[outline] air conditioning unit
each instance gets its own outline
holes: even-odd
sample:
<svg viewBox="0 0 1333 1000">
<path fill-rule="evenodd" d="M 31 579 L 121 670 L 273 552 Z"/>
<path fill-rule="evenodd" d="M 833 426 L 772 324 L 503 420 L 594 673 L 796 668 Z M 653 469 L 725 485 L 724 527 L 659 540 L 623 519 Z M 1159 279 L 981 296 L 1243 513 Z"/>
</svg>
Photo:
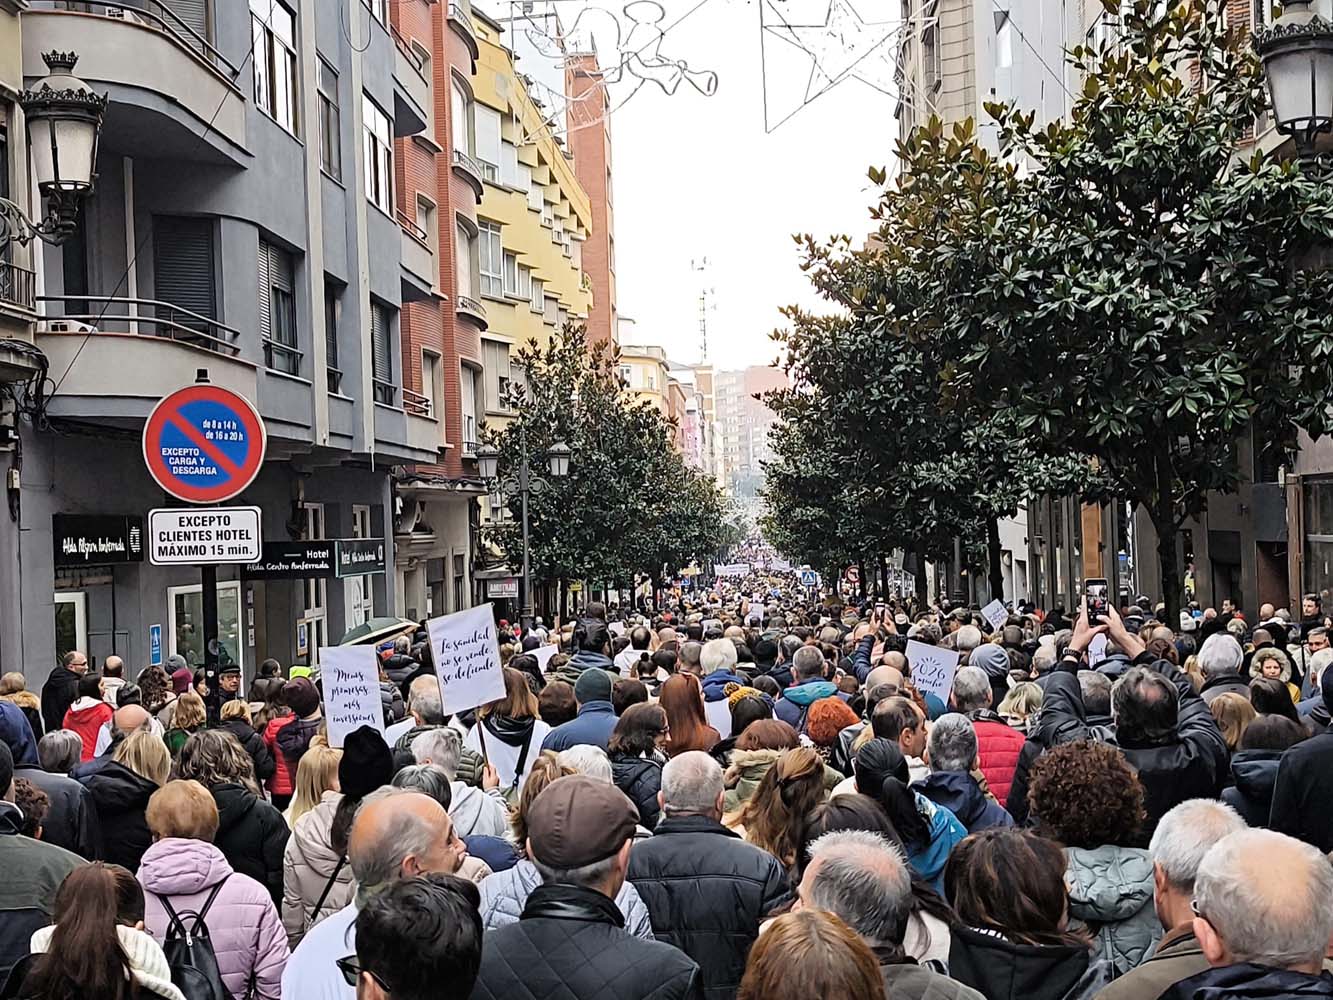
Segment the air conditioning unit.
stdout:
<svg viewBox="0 0 1333 1000">
<path fill-rule="evenodd" d="M 51 319 L 44 322 L 43 327 L 43 332 L 60 333 L 97 333 L 98 329 L 94 326 L 86 323 L 72 320 Z"/>
<path fill-rule="evenodd" d="M 151 26 L 151 23 L 139 14 L 126 8 L 109 6 L 105 8 L 105 16 L 112 18 L 139 24 Z"/>
</svg>

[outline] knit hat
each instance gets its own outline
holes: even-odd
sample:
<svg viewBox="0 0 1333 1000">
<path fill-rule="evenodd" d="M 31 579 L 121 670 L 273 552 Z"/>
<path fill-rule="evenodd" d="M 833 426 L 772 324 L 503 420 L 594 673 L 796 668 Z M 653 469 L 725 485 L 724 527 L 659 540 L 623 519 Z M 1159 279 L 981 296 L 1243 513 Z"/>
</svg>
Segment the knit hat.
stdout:
<svg viewBox="0 0 1333 1000">
<path fill-rule="evenodd" d="M 178 695 L 186 693 L 190 690 L 193 680 L 193 672 L 186 666 L 182 666 L 172 672 L 171 677 L 173 692 Z"/>
<path fill-rule="evenodd" d="M 611 699 L 613 680 L 609 673 L 599 668 L 589 667 L 584 670 L 577 679 L 574 688 L 575 699 L 581 705 L 594 701 L 607 701 Z"/>
<path fill-rule="evenodd" d="M 993 643 L 985 643 L 975 648 L 969 656 L 968 665 L 980 668 L 985 671 L 988 677 L 994 678 L 1006 675 L 1011 666 L 1008 654 L 1002 647 Z"/>
<path fill-rule="evenodd" d="M 394 774 L 393 756 L 380 732 L 368 725 L 363 725 L 344 737 L 343 753 L 338 766 L 338 774 L 340 789 L 345 796 L 358 799 L 391 782 Z"/>
<path fill-rule="evenodd" d="M 306 677 L 300 677 L 286 682 L 282 689 L 282 700 L 293 712 L 298 718 L 310 715 L 319 708 L 320 700 L 318 692 L 313 683 Z"/>
<path fill-rule="evenodd" d="M 615 855 L 635 833 L 639 812 L 624 793 L 607 781 L 580 774 L 558 778 L 539 794 L 530 806 L 527 817 L 528 834 L 534 860 L 552 868 L 571 869 L 593 864 Z"/>
<path fill-rule="evenodd" d="M 736 705 L 742 698 L 749 697 L 764 698 L 764 693 L 755 688 L 741 685 L 731 682 L 724 686 L 724 692 L 727 696 L 729 709 L 734 709 Z"/>
<path fill-rule="evenodd" d="M 289 670 L 289 679 L 305 678 L 309 678 L 313 676 L 313 670 L 309 666 L 299 665 L 293 665 Z"/>
</svg>

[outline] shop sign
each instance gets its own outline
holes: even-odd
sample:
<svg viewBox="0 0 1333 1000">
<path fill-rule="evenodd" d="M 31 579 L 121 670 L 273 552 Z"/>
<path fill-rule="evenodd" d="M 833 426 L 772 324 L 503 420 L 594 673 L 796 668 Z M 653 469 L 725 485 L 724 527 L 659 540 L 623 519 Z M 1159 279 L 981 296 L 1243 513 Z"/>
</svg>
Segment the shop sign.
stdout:
<svg viewBox="0 0 1333 1000">
<path fill-rule="evenodd" d="M 271 580 L 327 578 L 334 574 L 334 540 L 315 540 L 310 541 L 285 541 L 264 543 L 260 558 L 242 568 L 241 577 L 246 580 Z"/>
<path fill-rule="evenodd" d="M 55 566 L 81 566 L 143 561 L 143 538 L 144 522 L 142 516 L 82 515 L 55 514 L 52 519 Z"/>
<path fill-rule="evenodd" d="M 335 544 L 336 564 L 336 576 L 340 578 L 386 573 L 386 547 L 383 539 L 363 538 L 337 540 Z"/>
</svg>

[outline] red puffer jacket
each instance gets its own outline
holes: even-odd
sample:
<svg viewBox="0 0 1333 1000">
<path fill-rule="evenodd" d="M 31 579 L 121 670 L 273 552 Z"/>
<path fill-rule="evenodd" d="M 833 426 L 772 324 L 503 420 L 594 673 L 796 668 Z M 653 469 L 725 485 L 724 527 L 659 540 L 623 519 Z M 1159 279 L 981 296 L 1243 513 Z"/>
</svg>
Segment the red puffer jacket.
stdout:
<svg viewBox="0 0 1333 1000">
<path fill-rule="evenodd" d="M 290 796 L 294 791 L 294 770 L 290 768 L 286 759 L 277 746 L 277 734 L 284 726 L 295 721 L 295 715 L 288 714 L 270 720 L 263 734 L 263 739 L 275 762 L 275 773 L 268 779 L 267 788 L 271 795 Z"/>
<path fill-rule="evenodd" d="M 991 792 L 1000 804 L 1007 801 L 1020 753 L 1026 740 L 1024 734 L 1009 726 L 992 710 L 987 709 L 968 715 L 972 719 L 977 737 L 980 766 Z"/>
</svg>

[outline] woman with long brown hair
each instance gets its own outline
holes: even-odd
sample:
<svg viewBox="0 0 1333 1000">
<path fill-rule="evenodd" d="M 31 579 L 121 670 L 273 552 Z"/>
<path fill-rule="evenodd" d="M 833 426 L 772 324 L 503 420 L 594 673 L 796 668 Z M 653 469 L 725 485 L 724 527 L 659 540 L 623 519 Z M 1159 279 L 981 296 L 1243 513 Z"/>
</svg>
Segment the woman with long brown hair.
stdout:
<svg viewBox="0 0 1333 1000">
<path fill-rule="evenodd" d="M 119 866 L 96 862 L 73 869 L 61 884 L 54 901 L 55 925 L 38 930 L 33 936 L 27 975 L 16 995 L 33 1000 L 133 1000 L 148 997 L 184 1000 L 183 994 L 171 981 L 171 973 L 160 945 L 141 929 L 144 916 L 144 894 L 131 872 Z"/>
<path fill-rule="evenodd" d="M 824 763 L 816 751 L 805 746 L 783 752 L 765 774 L 753 796 L 743 804 L 739 812 L 724 818 L 724 823 L 743 836 L 746 841 L 769 852 L 790 868 L 795 864 L 797 848 L 805 818 L 827 794 L 824 776 Z"/>
<path fill-rule="evenodd" d="M 1022 984 L 1023 1000 L 1073 1000 L 1093 995 L 1112 978 L 1110 963 L 1094 962 L 1090 938 L 1069 929 L 1065 853 L 1057 843 L 1017 828 L 993 828 L 967 837 L 953 849 L 945 868 L 945 890 L 961 922 L 952 932 L 949 966 L 950 976 L 992 998 L 1011 1000 L 1014 984 Z"/>
<path fill-rule="evenodd" d="M 717 730 L 707 723 L 702 690 L 698 678 L 691 674 L 678 674 L 669 678 L 662 686 L 659 697 L 659 704 L 666 714 L 670 731 L 670 739 L 667 746 L 667 755 L 673 757 L 691 750 L 709 751 L 722 739 Z"/>
<path fill-rule="evenodd" d="M 825 997 L 841 1000 L 884 1000 L 885 988 L 878 962 L 870 948 L 855 932 L 836 916 L 816 909 L 801 909 L 779 917 L 761 934 L 750 951 L 744 975 L 737 994 L 737 1000 L 808 1000 Z"/>
<path fill-rule="evenodd" d="M 505 688 L 505 698 L 483 705 L 478 711 L 478 720 L 463 741 L 463 747 L 480 755 L 498 774 L 501 788 L 512 801 L 530 772 L 551 727 L 541 719 L 539 701 L 528 683 L 526 673 L 513 667 L 504 667 L 503 672 Z"/>
</svg>

